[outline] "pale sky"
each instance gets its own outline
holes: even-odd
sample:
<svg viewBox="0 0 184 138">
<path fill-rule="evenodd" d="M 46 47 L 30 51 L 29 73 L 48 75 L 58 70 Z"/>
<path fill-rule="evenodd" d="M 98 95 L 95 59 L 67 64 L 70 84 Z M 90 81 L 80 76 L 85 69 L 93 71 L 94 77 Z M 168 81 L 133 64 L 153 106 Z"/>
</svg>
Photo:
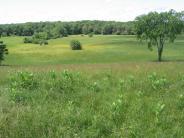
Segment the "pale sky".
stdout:
<svg viewBox="0 0 184 138">
<path fill-rule="evenodd" d="M 166 11 L 170 9 L 174 9 L 178 11 L 184 11 L 184 0 L 0 0 L 0 24 L 9 23 L 35 22 L 42 21 L 66 21 L 89 20 L 104 20 L 125 21 L 129 21 L 134 20 L 136 16 L 153 11 Z"/>
</svg>

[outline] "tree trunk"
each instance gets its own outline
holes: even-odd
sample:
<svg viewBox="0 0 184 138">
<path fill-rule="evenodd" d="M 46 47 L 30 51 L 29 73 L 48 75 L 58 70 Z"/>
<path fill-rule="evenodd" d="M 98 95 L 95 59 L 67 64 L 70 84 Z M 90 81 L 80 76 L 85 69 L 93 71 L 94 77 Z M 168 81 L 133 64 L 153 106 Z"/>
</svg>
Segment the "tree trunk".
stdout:
<svg viewBox="0 0 184 138">
<path fill-rule="evenodd" d="M 158 48 L 158 61 L 161 62 L 162 61 L 162 57 L 163 47 L 164 46 Z"/>
<path fill-rule="evenodd" d="M 162 60 L 163 47 L 164 43 L 163 39 L 160 37 L 160 42 L 158 48 L 158 61 L 161 62 Z"/>
</svg>

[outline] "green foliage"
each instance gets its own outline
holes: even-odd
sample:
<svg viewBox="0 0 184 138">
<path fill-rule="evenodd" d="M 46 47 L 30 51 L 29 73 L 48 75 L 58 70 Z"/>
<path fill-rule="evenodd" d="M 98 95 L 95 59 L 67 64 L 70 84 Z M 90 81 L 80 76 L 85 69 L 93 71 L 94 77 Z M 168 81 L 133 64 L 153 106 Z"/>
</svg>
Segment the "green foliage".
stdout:
<svg viewBox="0 0 184 138">
<path fill-rule="evenodd" d="M 16 89 L 12 88 L 9 90 L 11 92 L 9 93 L 10 101 L 11 101 L 18 104 L 25 104 L 30 101 L 31 101 L 31 92 L 23 91 L 24 90 L 19 91 Z"/>
<path fill-rule="evenodd" d="M 93 83 L 89 85 L 89 89 L 93 91 L 94 92 L 99 92 L 101 88 L 99 82 L 93 82 Z"/>
<path fill-rule="evenodd" d="M 148 78 L 151 83 L 151 85 L 153 89 L 159 89 L 166 88 L 167 87 L 169 82 L 167 80 L 165 77 L 160 77 L 155 73 L 154 73 L 150 75 L 149 74 Z"/>
<path fill-rule="evenodd" d="M 166 137 L 164 136 L 171 137 L 173 136 L 182 137 L 184 133 L 183 130 L 183 111 L 184 107 L 183 100 L 183 89 L 180 80 L 176 74 L 172 77 L 171 70 L 166 74 L 168 79 L 173 84 L 166 88 L 159 88 L 154 90 L 147 79 L 150 75 L 151 80 L 159 79 L 163 75 L 161 72 L 151 73 L 153 71 L 149 71 L 149 75 L 145 75 L 145 70 L 141 72 L 140 71 L 130 75 L 130 66 L 129 68 L 128 74 L 124 69 L 119 72 L 115 70 L 111 73 L 104 71 L 98 69 L 98 73 L 90 71 L 85 73 L 73 72 L 66 70 L 59 72 L 53 71 L 36 73 L 30 72 L 26 72 L 10 73 L 10 79 L 0 86 L 0 117 L 0 129 L 1 127 L 0 133 L 1 137 L 31 137 L 77 137 Z M 123 91 L 120 92 L 119 85 L 123 85 Z M 179 74 L 183 76 L 183 72 Z"/>
<path fill-rule="evenodd" d="M 159 123 L 159 117 L 163 111 L 165 107 L 165 104 L 159 103 L 157 103 L 154 108 L 155 117 L 156 119 L 156 123 Z"/>
<path fill-rule="evenodd" d="M 113 30 L 113 26 L 110 24 L 108 24 L 104 26 L 102 32 L 103 35 L 112 34 Z"/>
<path fill-rule="evenodd" d="M 115 124 L 118 125 L 124 122 L 122 121 L 125 121 L 126 117 L 126 113 L 128 108 L 128 104 L 126 100 L 123 96 L 124 95 L 119 95 L 116 101 L 114 102 L 113 103 L 111 107 L 112 109 L 111 108 L 112 112 L 112 118 Z"/>
<path fill-rule="evenodd" d="M 10 82 L 10 88 L 15 89 L 26 89 L 30 90 L 37 89 L 39 85 L 39 81 L 36 79 L 34 74 L 33 73 L 25 72 L 18 72 L 14 75 L 12 75 L 11 79 L 10 77 L 11 82 L 10 80 L 11 84 Z"/>
<path fill-rule="evenodd" d="M 174 42 L 175 38 L 176 40 L 176 35 L 181 33 L 183 28 L 183 20 L 184 14 L 178 13 L 176 11 L 172 10 L 168 12 L 156 13 L 158 12 L 152 12 L 147 15 L 143 15 L 136 18 L 135 29 L 136 27 L 136 32 L 138 39 L 145 40 L 148 42 L 148 47 L 151 51 L 152 50 L 152 46 L 157 46 L 158 50 L 158 60 L 161 61 L 162 54 L 165 42 L 169 39 L 170 42 Z"/>
<path fill-rule="evenodd" d="M 41 45 L 48 45 L 48 41 L 46 40 L 42 40 L 38 43 Z"/>
<path fill-rule="evenodd" d="M 40 32 L 42 33 L 35 33 L 32 37 L 26 38 L 28 37 L 24 38 L 24 43 L 30 43 L 44 45 L 48 45 L 48 40 L 47 42 L 48 38 L 48 34 L 44 32 Z"/>
<path fill-rule="evenodd" d="M 71 36 L 60 39 L 49 40 L 49 46 L 44 47 L 44 50 L 37 45 L 27 44 L 23 44 L 22 41 L 24 37 L 5 37 L 0 39 L 7 43 L 8 49 L 11 53 L 4 62 L 4 64 L 13 65 L 38 65 L 40 66 L 45 65 L 72 64 L 81 64 L 98 63 L 102 63 L 104 64 L 109 63 L 113 63 L 134 62 L 139 63 L 140 61 L 152 64 L 155 59 L 156 61 L 156 53 L 152 52 L 149 53 L 146 48 L 146 43 L 138 43 L 135 36 L 119 36 L 113 35 L 109 36 L 104 36 L 98 35 L 90 39 L 86 36 L 82 37 L 79 35 L 75 36 Z M 176 43 L 165 43 L 169 45 L 164 49 L 167 51 L 164 55 L 164 59 L 167 61 L 172 61 L 174 65 L 178 63 L 174 61 L 181 61 L 184 59 L 184 55 L 183 53 L 184 49 L 183 44 L 184 46 L 184 35 L 179 35 L 175 42 Z M 78 53 L 72 51 L 69 45 L 71 40 L 78 40 L 82 43 L 84 50 Z M 155 50 L 155 47 L 152 49 Z"/>
<path fill-rule="evenodd" d="M 32 43 L 32 38 L 25 37 L 23 41 L 25 43 Z"/>
<path fill-rule="evenodd" d="M 91 33 L 87 35 L 90 37 L 93 37 L 93 33 Z"/>
<path fill-rule="evenodd" d="M 82 50 L 82 43 L 81 45 L 80 41 L 76 40 L 72 40 L 70 43 L 70 46 L 72 50 Z"/>
<path fill-rule="evenodd" d="M 44 32 L 39 32 L 41 33 L 36 33 L 33 35 L 33 39 L 44 40 L 48 40 L 48 34 Z"/>
<path fill-rule="evenodd" d="M 182 93 L 180 96 L 179 94 L 178 100 L 179 98 L 178 103 L 178 107 L 181 111 L 182 110 L 184 109 L 184 95 Z"/>
<path fill-rule="evenodd" d="M 3 41 L 0 41 L 0 66 L 1 64 L 1 63 L 4 59 L 4 55 L 7 55 L 8 53 L 8 49 L 7 49 L 5 44 L 3 44 Z"/>
<path fill-rule="evenodd" d="M 102 21 L 78 21 L 76 22 L 46 22 L 32 23 L 14 24 L 10 24 L 0 25 L 0 36 L 9 36 L 13 35 L 22 36 L 32 36 L 37 33 L 42 32 L 44 32 L 48 34 L 48 38 L 51 39 L 59 38 L 61 37 L 65 37 L 69 35 L 88 34 L 92 33 L 97 34 L 117 34 L 115 33 L 122 34 L 135 34 L 133 30 L 134 26 L 134 22 L 122 22 Z"/>
</svg>

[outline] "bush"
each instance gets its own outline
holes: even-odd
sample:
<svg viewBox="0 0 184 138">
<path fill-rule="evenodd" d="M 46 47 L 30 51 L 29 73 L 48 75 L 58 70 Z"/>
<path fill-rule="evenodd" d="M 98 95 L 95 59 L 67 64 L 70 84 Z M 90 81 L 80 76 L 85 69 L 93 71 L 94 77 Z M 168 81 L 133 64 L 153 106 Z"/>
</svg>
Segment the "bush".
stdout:
<svg viewBox="0 0 184 138">
<path fill-rule="evenodd" d="M 0 41 L 0 64 L 1 66 L 1 62 L 4 60 L 4 56 L 8 54 L 8 49 L 7 49 L 5 44 L 3 44 L 3 41 Z"/>
<path fill-rule="evenodd" d="M 24 38 L 23 42 L 26 43 L 32 43 L 32 39 L 30 38 L 26 38 L 28 37 Z"/>
<path fill-rule="evenodd" d="M 38 32 L 40 33 L 36 33 L 33 35 L 33 39 L 47 40 L 48 40 L 48 34 L 45 32 Z"/>
<path fill-rule="evenodd" d="M 118 31 L 114 34 L 117 35 L 121 35 L 121 33 L 122 32 Z"/>
<path fill-rule="evenodd" d="M 71 49 L 74 50 L 82 50 L 82 44 L 77 40 L 72 40 L 70 44 Z"/>
<path fill-rule="evenodd" d="M 46 40 L 41 40 L 40 43 L 40 45 L 48 45 L 48 41 Z"/>
<path fill-rule="evenodd" d="M 34 37 L 28 38 L 29 37 L 24 38 L 23 42 L 26 43 L 30 43 L 44 45 L 48 45 L 48 41 L 45 39 L 40 39 L 33 36 Z"/>
<path fill-rule="evenodd" d="M 89 37 L 93 37 L 93 33 L 89 33 L 88 35 Z"/>
</svg>

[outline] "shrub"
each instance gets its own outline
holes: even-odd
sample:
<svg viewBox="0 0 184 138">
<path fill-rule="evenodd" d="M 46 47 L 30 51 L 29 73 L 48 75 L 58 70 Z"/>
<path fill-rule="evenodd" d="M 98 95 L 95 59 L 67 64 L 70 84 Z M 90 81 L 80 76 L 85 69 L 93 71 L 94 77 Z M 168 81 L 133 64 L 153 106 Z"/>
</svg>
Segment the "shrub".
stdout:
<svg viewBox="0 0 184 138">
<path fill-rule="evenodd" d="M 44 45 L 48 45 L 48 41 L 44 39 L 39 39 L 32 37 L 34 38 L 24 38 L 23 42 L 26 43 L 30 43 Z"/>
<path fill-rule="evenodd" d="M 24 38 L 23 42 L 26 43 L 32 43 L 32 39 L 30 38 L 26 38 L 28 37 Z"/>
<path fill-rule="evenodd" d="M 70 42 L 70 46 L 72 50 L 82 50 L 82 44 L 77 40 L 73 40 Z"/>
<path fill-rule="evenodd" d="M 93 33 L 89 33 L 88 35 L 89 37 L 93 37 Z"/>
<path fill-rule="evenodd" d="M 48 40 L 48 34 L 45 32 L 38 32 L 40 33 L 36 33 L 33 35 L 33 39 L 47 40 Z"/>
<path fill-rule="evenodd" d="M 33 44 L 40 44 L 40 41 L 42 40 L 33 38 L 32 41 Z"/>
<path fill-rule="evenodd" d="M 40 45 L 48 45 L 48 41 L 46 40 L 40 40 Z"/>
<path fill-rule="evenodd" d="M 118 31 L 114 34 L 119 35 L 121 35 L 121 33 L 122 32 Z"/>
<path fill-rule="evenodd" d="M 4 59 L 4 56 L 8 54 L 8 49 L 7 49 L 5 44 L 3 44 L 3 41 L 0 41 L 0 65 L 1 63 Z"/>
<path fill-rule="evenodd" d="M 32 37 L 28 38 L 29 37 L 24 38 L 23 42 L 24 40 L 24 43 L 30 43 L 44 45 L 48 45 L 48 40 L 47 42 L 48 38 L 48 34 L 45 32 L 41 32 L 39 33 L 35 33 Z"/>
</svg>

